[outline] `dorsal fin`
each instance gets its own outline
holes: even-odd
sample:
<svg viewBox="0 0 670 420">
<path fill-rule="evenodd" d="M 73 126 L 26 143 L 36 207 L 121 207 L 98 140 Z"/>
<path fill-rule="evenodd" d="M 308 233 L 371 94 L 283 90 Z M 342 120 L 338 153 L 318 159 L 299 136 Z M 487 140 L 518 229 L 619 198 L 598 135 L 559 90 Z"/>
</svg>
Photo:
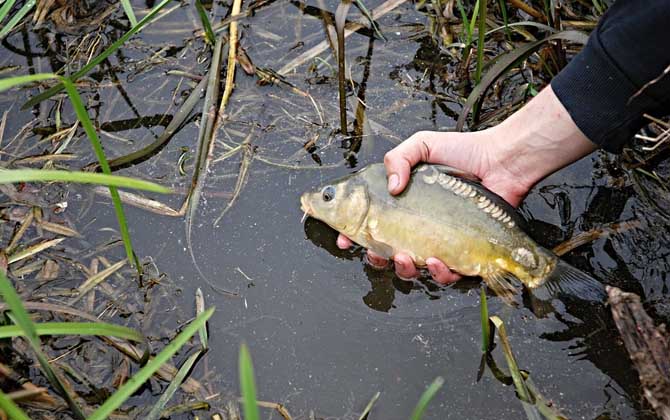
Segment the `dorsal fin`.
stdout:
<svg viewBox="0 0 670 420">
<path fill-rule="evenodd" d="M 420 172 L 422 167 L 432 167 L 439 172 L 449 175 L 461 178 L 472 182 L 481 183 L 481 179 L 475 175 L 469 172 L 455 168 L 451 166 L 446 165 L 428 164 L 423 163 L 415 166 L 414 170 Z"/>
</svg>

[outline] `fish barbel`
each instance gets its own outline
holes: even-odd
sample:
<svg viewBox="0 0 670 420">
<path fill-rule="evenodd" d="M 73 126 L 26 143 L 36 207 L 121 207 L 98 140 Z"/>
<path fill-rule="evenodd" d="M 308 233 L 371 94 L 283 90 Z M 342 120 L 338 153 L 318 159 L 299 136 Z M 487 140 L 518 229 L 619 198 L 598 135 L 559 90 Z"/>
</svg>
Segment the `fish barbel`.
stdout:
<svg viewBox="0 0 670 420">
<path fill-rule="evenodd" d="M 445 166 L 423 164 L 416 167 L 405 190 L 397 196 L 392 196 L 387 189 L 386 171 L 383 164 L 372 164 L 355 173 L 334 181 L 316 191 L 304 193 L 301 197 L 302 210 L 307 214 L 326 223 L 355 242 L 386 258 L 402 252 L 411 256 L 417 266 L 425 266 L 426 258 L 433 257 L 441 259 L 453 270 L 466 276 L 480 276 L 495 293 L 509 301 L 518 290 L 515 284 L 517 280 L 530 289 L 546 286 L 551 295 L 567 292 L 590 300 L 603 300 L 605 287 L 593 278 L 559 259 L 554 253 L 540 246 L 520 228 L 521 219 L 513 207 L 477 182 L 476 178 Z"/>
</svg>

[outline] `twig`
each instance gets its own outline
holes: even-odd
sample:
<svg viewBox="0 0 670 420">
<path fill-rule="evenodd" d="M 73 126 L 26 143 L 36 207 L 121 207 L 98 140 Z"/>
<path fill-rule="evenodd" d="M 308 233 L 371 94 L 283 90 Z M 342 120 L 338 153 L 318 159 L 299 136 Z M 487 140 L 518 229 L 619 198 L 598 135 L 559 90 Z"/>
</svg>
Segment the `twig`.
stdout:
<svg viewBox="0 0 670 420">
<path fill-rule="evenodd" d="M 561 256 L 571 251 L 576 248 L 596 240 L 602 237 L 607 237 L 613 234 L 621 233 L 631 229 L 637 229 L 640 225 L 640 220 L 631 220 L 617 223 L 612 223 L 580 233 L 565 241 L 553 248 L 553 252 L 559 256 Z"/>
<path fill-rule="evenodd" d="M 547 22 L 547 18 L 544 14 L 521 0 L 508 0 L 509 4 L 514 7 L 518 9 L 523 11 L 534 18 L 542 20 L 543 22 Z"/>
<path fill-rule="evenodd" d="M 285 75 L 302 64 L 310 60 L 329 48 L 329 43 L 325 40 L 306 51 L 281 68 L 277 73 L 281 75 Z M 372 10 L 372 19 L 377 20 L 405 2 L 407 0 L 387 0 L 386 2 Z M 347 29 L 345 29 L 344 38 L 346 38 L 360 29 L 366 27 L 364 21 L 367 22 L 367 20 L 363 20 L 353 24 Z"/>
<path fill-rule="evenodd" d="M 626 293 L 615 287 L 608 286 L 607 290 L 614 320 L 623 340 L 632 362 L 638 372 L 644 396 L 654 409 L 659 417 L 665 420 L 670 420 L 670 345 L 664 325 L 655 328 L 653 321 L 644 310 L 640 301 L 640 297 L 632 293 Z"/>
<path fill-rule="evenodd" d="M 237 51 L 238 37 L 238 21 L 234 21 L 230 23 L 229 34 L 229 45 L 227 69 L 225 85 L 224 90 L 219 109 L 217 121 L 222 118 L 226 106 L 233 89 Z M 234 0 L 231 15 L 238 15 L 240 12 L 242 0 Z M 217 129 L 213 132 L 216 133 Z"/>
</svg>

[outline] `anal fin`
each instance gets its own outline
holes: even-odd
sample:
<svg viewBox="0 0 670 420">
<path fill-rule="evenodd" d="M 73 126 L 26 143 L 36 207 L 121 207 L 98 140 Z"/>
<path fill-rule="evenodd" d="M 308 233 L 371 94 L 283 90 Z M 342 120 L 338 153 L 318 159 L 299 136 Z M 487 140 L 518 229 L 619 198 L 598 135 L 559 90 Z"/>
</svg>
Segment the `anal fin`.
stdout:
<svg viewBox="0 0 670 420">
<path fill-rule="evenodd" d="M 502 298 L 505 303 L 512 306 L 517 306 L 514 297 L 519 293 L 519 289 L 511 282 L 520 282 L 512 273 L 500 270 L 498 271 L 493 271 L 482 277 L 490 289 L 497 295 Z"/>
</svg>

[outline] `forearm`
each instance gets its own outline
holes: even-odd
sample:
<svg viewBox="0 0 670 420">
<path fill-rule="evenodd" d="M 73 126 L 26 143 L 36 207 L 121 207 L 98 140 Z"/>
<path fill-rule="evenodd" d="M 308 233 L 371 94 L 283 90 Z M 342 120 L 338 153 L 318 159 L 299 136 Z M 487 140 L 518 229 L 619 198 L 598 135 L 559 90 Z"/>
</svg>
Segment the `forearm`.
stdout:
<svg viewBox="0 0 670 420">
<path fill-rule="evenodd" d="M 670 63 L 664 40 L 670 38 L 670 0 L 660 0 L 643 5 L 631 0 L 618 0 L 603 18 L 584 49 L 539 95 L 501 124 L 488 131 L 486 141 L 492 141 L 499 156 L 494 158 L 499 165 L 488 165 L 494 169 L 503 168 L 503 176 L 513 175 L 527 189 L 551 173 L 573 162 L 600 147 L 612 152 L 618 152 L 645 123 L 643 116 L 645 112 L 661 116 L 670 112 L 670 74 L 660 77 L 664 70 Z M 643 89 L 646 84 L 657 79 L 651 87 Z"/>
<path fill-rule="evenodd" d="M 588 139 L 577 126 L 566 109 L 557 98 L 549 85 L 520 110 L 491 130 L 488 140 L 494 143 L 494 149 L 499 166 L 507 172 L 503 176 L 512 175 L 528 188 L 550 174 L 570 164 L 595 150 L 597 146 Z"/>
</svg>

